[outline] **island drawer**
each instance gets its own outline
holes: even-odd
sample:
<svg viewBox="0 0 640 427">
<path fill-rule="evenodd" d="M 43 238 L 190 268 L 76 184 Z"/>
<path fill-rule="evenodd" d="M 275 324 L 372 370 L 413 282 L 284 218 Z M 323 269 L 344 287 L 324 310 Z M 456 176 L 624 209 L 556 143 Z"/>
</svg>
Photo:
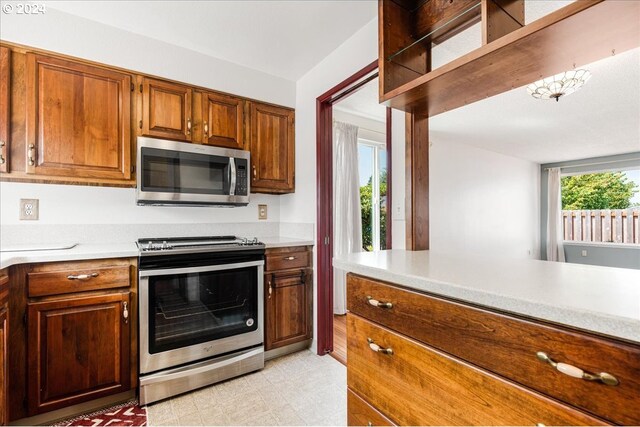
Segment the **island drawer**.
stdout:
<svg viewBox="0 0 640 427">
<path fill-rule="evenodd" d="M 535 425 L 541 423 L 547 425 L 603 425 L 603 421 L 499 378 L 459 360 L 349 313 L 347 317 L 348 357 L 347 384 L 354 391 L 399 425 Z"/>
<path fill-rule="evenodd" d="M 304 247 L 295 247 L 293 248 L 269 249 L 266 256 L 266 271 L 273 271 L 310 267 L 311 252 Z"/>
<path fill-rule="evenodd" d="M 393 422 L 387 418 L 349 388 L 347 388 L 347 409 L 348 413 L 347 426 L 394 426 Z"/>
<path fill-rule="evenodd" d="M 96 260 L 34 264 L 27 273 L 28 297 L 37 297 L 116 288 L 125 288 L 131 285 L 132 262 L 128 259 L 109 259 L 105 260 Z"/>
<path fill-rule="evenodd" d="M 411 291 L 350 273 L 347 288 L 347 308 L 351 312 L 373 321 L 509 379 L 618 424 L 640 424 L 640 407 L 637 403 L 640 395 L 640 347 L 629 344 L 483 309 Z M 549 363 L 541 361 L 537 355 L 540 351 L 544 353 L 553 361 L 571 365 L 592 374 L 607 373 L 614 375 L 620 383 L 615 386 L 565 375 L 557 370 Z M 390 303 L 392 308 L 384 308 L 386 303 Z"/>
</svg>

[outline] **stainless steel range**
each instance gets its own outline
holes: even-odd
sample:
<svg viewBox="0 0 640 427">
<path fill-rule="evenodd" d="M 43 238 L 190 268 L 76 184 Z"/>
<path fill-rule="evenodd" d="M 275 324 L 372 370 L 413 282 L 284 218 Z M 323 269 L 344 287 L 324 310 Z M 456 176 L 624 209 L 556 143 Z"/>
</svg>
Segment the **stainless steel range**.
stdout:
<svg viewBox="0 0 640 427">
<path fill-rule="evenodd" d="M 256 239 L 243 239 L 233 236 L 217 236 L 202 238 L 189 238 L 139 239 L 138 244 L 139 251 L 140 367 L 140 404 L 146 404 L 239 375 L 264 368 L 263 325 L 263 291 L 264 245 Z"/>
</svg>

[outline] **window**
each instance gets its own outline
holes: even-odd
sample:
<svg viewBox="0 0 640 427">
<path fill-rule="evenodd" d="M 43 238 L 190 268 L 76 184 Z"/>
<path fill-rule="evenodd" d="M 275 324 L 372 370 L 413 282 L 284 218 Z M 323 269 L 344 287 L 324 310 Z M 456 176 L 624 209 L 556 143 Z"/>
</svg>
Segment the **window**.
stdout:
<svg viewBox="0 0 640 427">
<path fill-rule="evenodd" d="M 362 224 L 362 230 L 363 250 L 368 251 L 386 249 L 387 245 L 386 238 L 387 200 L 387 153 L 384 144 L 360 138 L 358 142 L 358 151 Z"/>
<path fill-rule="evenodd" d="M 634 244 L 640 244 L 640 168 L 630 170 L 574 174 L 563 176 L 561 180 L 563 230 L 565 241 L 593 242 Z"/>
</svg>

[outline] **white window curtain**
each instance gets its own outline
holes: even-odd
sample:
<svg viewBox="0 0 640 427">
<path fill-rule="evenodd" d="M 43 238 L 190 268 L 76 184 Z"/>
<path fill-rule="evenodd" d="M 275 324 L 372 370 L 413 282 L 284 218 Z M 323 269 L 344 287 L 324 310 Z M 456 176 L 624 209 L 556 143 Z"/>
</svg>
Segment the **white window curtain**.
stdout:
<svg viewBox="0 0 640 427">
<path fill-rule="evenodd" d="M 560 168 L 550 168 L 548 171 L 548 201 L 547 224 L 547 239 L 546 252 L 548 261 L 552 261 L 565 262 L 565 257 L 563 245 L 562 210 L 561 193 L 561 172 Z"/>
<path fill-rule="evenodd" d="M 334 246 L 334 257 L 346 254 L 362 251 L 362 235 L 358 164 L 358 127 L 347 123 L 333 122 L 333 153 L 334 209 L 333 224 Z M 334 314 L 346 314 L 346 271 L 334 268 Z"/>
</svg>

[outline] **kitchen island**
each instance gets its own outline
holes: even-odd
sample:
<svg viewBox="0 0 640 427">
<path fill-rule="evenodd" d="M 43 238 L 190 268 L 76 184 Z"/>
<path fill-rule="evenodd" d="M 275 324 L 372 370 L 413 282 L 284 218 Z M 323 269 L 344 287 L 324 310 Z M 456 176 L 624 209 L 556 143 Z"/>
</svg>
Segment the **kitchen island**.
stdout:
<svg viewBox="0 0 640 427">
<path fill-rule="evenodd" d="M 462 425 L 534 424 L 585 425 L 616 423 L 637 424 L 640 420 L 640 411 L 636 404 L 640 395 L 640 271 L 530 260 L 512 260 L 452 255 L 428 251 L 392 251 L 353 254 L 334 260 L 334 266 L 348 271 L 347 297 L 349 424 L 368 423 Z"/>
</svg>

